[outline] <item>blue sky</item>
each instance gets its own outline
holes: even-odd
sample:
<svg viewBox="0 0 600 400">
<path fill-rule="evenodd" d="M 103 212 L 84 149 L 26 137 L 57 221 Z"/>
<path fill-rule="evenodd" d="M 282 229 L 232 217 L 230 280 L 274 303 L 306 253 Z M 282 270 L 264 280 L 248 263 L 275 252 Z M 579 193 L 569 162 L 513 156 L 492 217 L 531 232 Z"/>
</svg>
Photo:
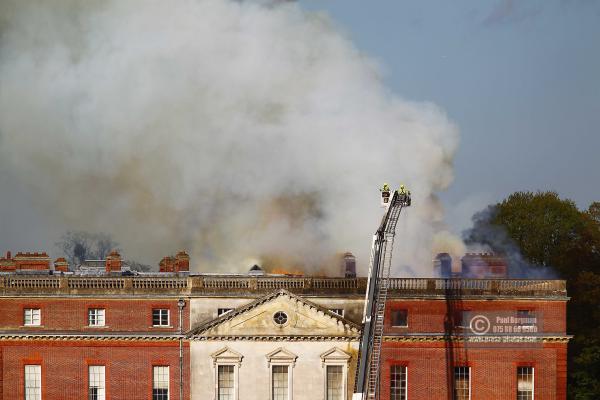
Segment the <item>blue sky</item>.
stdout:
<svg viewBox="0 0 600 400">
<path fill-rule="evenodd" d="M 586 208 L 594 200 L 600 200 L 600 2 L 583 0 L 543 1 L 480 0 L 476 1 L 407 1 L 393 0 L 370 2 L 355 0 L 301 0 L 301 5 L 307 9 L 325 11 L 361 51 L 378 60 L 382 68 L 384 80 L 391 90 L 407 99 L 434 102 L 445 110 L 461 131 L 461 143 L 455 162 L 455 183 L 442 197 L 448 213 L 448 221 L 456 232 L 464 229 L 474 211 L 517 190 L 556 190 L 561 196 L 573 199 L 580 208 Z"/>
</svg>

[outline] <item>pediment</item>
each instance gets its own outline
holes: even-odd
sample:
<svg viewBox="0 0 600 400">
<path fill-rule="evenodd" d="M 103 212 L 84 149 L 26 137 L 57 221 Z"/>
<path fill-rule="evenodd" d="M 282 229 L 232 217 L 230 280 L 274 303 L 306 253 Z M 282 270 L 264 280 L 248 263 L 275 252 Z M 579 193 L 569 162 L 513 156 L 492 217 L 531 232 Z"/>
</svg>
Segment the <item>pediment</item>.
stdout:
<svg viewBox="0 0 600 400">
<path fill-rule="evenodd" d="M 213 364 L 240 364 L 242 360 L 243 356 L 239 353 L 230 349 L 229 347 L 225 347 L 210 355 L 213 359 Z"/>
<path fill-rule="evenodd" d="M 348 353 L 336 347 L 335 347 L 320 355 L 323 364 L 337 364 L 348 363 L 352 356 Z"/>
<path fill-rule="evenodd" d="M 280 290 L 256 300 L 195 329 L 191 338 L 240 337 L 278 337 L 285 336 L 304 337 L 357 338 L 361 330 L 357 325 L 322 307 L 299 297 L 285 290 Z"/>
<path fill-rule="evenodd" d="M 274 364 L 294 364 L 298 356 L 295 354 L 281 347 L 266 355 L 269 365 Z"/>
</svg>

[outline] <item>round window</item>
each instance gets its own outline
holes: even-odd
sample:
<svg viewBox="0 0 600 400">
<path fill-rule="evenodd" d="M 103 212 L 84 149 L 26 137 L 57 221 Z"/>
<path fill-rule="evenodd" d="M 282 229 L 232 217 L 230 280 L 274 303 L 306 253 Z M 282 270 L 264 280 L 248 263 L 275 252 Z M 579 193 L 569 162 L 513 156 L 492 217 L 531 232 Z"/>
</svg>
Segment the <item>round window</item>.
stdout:
<svg viewBox="0 0 600 400">
<path fill-rule="evenodd" d="M 288 319 L 288 317 L 286 313 L 282 311 L 279 311 L 275 313 L 273 317 L 274 321 L 276 324 L 281 326 L 285 325 Z"/>
</svg>

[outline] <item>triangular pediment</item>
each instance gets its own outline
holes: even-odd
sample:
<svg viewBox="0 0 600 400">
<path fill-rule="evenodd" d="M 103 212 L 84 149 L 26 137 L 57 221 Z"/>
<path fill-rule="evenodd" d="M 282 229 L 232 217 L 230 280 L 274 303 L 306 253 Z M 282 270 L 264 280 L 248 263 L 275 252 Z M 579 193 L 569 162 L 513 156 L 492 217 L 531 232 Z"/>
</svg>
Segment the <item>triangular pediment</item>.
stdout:
<svg viewBox="0 0 600 400">
<path fill-rule="evenodd" d="M 320 356 L 324 364 L 332 363 L 333 364 L 348 363 L 352 356 L 344 351 L 336 347 L 335 347 L 325 352 Z"/>
<path fill-rule="evenodd" d="M 240 364 L 242 360 L 243 356 L 239 353 L 230 349 L 229 347 L 225 347 L 211 354 L 214 364 Z"/>
<path fill-rule="evenodd" d="M 192 338 L 239 337 L 279 337 L 284 336 L 307 337 L 344 338 L 354 338 L 358 337 L 360 329 L 357 325 L 322 307 L 282 289 L 254 301 L 195 329 L 192 334 Z"/>
<path fill-rule="evenodd" d="M 281 347 L 266 355 L 267 361 L 268 359 L 269 364 L 294 364 L 298 356 L 295 354 Z"/>
</svg>

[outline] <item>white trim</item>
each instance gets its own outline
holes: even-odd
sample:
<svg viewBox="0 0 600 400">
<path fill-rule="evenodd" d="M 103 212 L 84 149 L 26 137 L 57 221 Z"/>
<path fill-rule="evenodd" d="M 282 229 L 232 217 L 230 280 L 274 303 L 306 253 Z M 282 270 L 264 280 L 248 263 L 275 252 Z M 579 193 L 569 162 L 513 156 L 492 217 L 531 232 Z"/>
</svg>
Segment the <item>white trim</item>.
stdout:
<svg viewBox="0 0 600 400">
<path fill-rule="evenodd" d="M 219 380 L 218 372 L 219 366 L 233 366 L 234 370 L 234 399 L 239 400 L 239 370 L 243 357 L 242 355 L 227 346 L 210 355 L 213 359 L 214 379 L 214 396 L 215 400 L 218 400 Z"/>
<path fill-rule="evenodd" d="M 293 370 L 298 356 L 282 347 L 280 347 L 266 355 L 269 371 L 269 399 L 273 400 L 273 366 L 287 366 L 288 382 L 288 400 L 293 400 Z"/>
</svg>

